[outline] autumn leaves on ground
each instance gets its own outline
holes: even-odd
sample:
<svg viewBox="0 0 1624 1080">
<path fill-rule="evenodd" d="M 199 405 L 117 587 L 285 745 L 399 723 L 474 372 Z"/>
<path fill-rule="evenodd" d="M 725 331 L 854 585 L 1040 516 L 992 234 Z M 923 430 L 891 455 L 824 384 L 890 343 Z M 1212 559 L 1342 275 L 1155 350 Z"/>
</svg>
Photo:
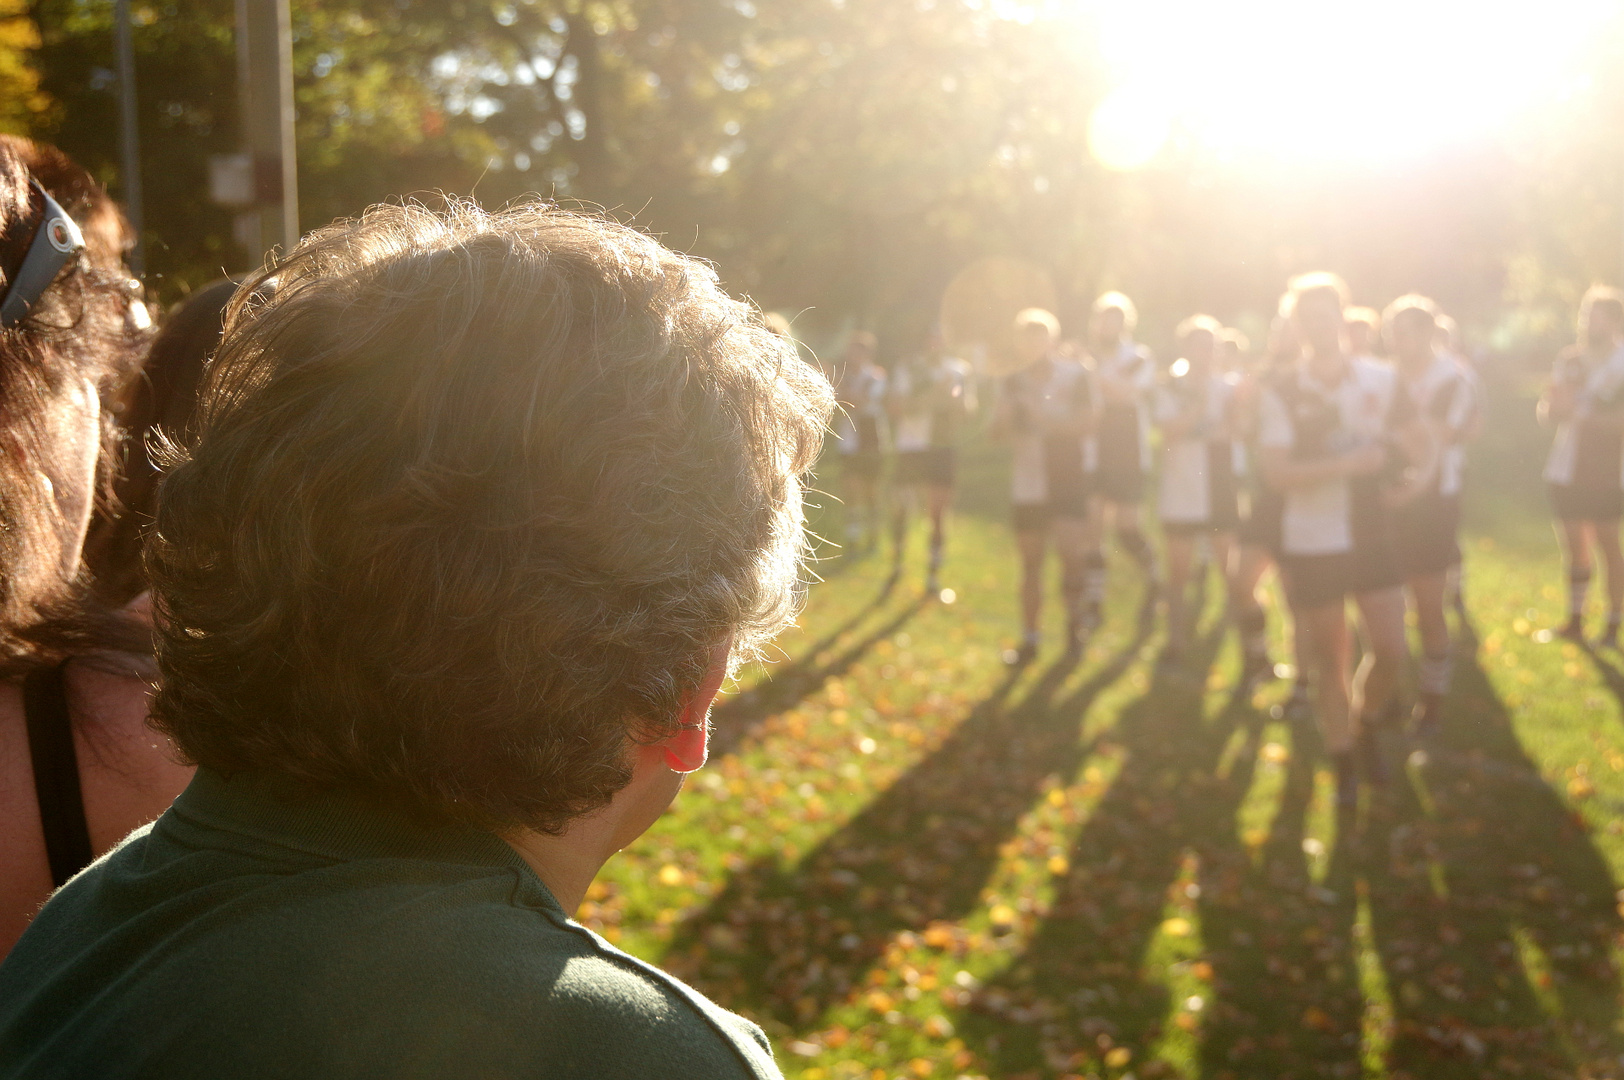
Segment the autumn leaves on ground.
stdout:
<svg viewBox="0 0 1624 1080">
<path fill-rule="evenodd" d="M 849 554 L 826 564 L 780 662 L 749 672 L 715 715 L 717 752 L 668 816 L 595 884 L 579 918 L 635 954 L 662 964 L 768 1028 L 786 1074 L 812 1080 L 866 1077 L 1595 1077 L 1624 1075 L 1617 887 L 1624 878 L 1624 662 L 1547 639 L 1562 614 L 1554 552 L 1534 527 L 1482 532 L 1468 539 L 1472 627 L 1465 629 L 1442 743 L 1428 757 L 1390 738 L 1394 784 L 1363 808 L 1357 830 L 1337 835 L 1325 763 L 1311 727 L 1287 724 L 1281 683 L 1236 695 L 1237 650 L 1209 587 L 1200 678 L 1159 670 L 1160 624 L 1140 618 L 1139 580 L 1120 562 L 1107 625 L 1075 664 L 1052 648 L 1019 674 L 1000 663 L 1015 626 L 1009 531 L 993 519 L 960 518 L 946 576 L 956 603 L 921 600 L 923 539 L 917 536 L 911 572 L 886 592 L 887 559 Z"/>
</svg>

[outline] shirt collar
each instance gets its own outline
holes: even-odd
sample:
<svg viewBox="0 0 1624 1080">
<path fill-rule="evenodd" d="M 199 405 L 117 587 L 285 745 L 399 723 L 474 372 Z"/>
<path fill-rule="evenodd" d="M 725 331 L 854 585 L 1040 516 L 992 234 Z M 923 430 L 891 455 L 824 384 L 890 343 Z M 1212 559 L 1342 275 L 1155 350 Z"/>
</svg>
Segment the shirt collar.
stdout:
<svg viewBox="0 0 1624 1080">
<path fill-rule="evenodd" d="M 495 834 L 469 825 L 426 820 L 380 797 L 354 790 L 313 788 L 285 775 L 266 772 L 242 772 L 228 775 L 201 767 L 161 821 L 160 826 L 226 831 L 288 849 L 341 861 L 365 859 L 408 859 L 512 869 L 537 890 L 544 905 L 564 915 L 562 908 L 521 856 Z"/>
</svg>

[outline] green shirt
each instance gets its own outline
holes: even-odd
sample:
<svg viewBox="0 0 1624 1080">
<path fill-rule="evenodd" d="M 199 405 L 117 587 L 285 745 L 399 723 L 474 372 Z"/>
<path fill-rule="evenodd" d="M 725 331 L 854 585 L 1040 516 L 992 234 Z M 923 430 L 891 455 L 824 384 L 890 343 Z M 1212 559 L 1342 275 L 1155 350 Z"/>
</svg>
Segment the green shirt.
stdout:
<svg viewBox="0 0 1624 1080">
<path fill-rule="evenodd" d="M 637 1078 L 781 1078 L 763 1031 L 661 971 L 621 952 L 571 919 L 518 854 L 493 834 L 462 826 L 431 826 L 354 793 L 310 793 L 278 778 L 200 772 L 166 814 L 69 882 L 48 902 L 0 968 L 0 1077 L 231 1077 Z"/>
</svg>

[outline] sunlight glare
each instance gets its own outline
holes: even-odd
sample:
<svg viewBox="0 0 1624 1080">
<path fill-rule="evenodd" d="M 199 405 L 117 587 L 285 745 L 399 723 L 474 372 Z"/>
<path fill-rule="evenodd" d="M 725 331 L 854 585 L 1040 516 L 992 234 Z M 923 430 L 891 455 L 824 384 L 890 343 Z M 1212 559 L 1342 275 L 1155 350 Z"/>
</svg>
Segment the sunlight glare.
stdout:
<svg viewBox="0 0 1624 1080">
<path fill-rule="evenodd" d="M 1221 156 L 1341 160 L 1404 158 L 1492 136 L 1516 122 L 1535 119 L 1586 85 L 1584 48 L 1604 22 L 1619 15 L 1617 0 L 1549 0 L 1543 3 L 1470 4 L 1454 0 L 1374 0 L 1355 6 L 1312 0 L 1103 0 L 1090 6 L 1112 90 L 1090 121 L 1090 144 L 1102 165 L 1134 169 L 1148 163 L 1167 140 L 1166 123 L 1196 147 Z M 1128 112 L 1140 109 L 1143 131 L 1136 134 Z"/>
</svg>

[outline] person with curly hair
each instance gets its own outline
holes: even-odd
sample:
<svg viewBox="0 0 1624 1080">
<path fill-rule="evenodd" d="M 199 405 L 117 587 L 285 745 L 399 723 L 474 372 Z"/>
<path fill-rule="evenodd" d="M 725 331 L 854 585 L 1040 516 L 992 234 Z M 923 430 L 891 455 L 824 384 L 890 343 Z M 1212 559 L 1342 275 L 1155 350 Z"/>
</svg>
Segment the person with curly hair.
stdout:
<svg viewBox="0 0 1624 1080">
<path fill-rule="evenodd" d="M 649 828 L 708 754 L 708 711 L 726 677 L 789 622 L 801 593 L 802 477 L 815 461 L 833 406 L 832 388 L 751 308 L 726 296 L 711 269 L 627 227 L 534 202 L 491 213 L 457 202 L 442 211 L 393 204 L 318 231 L 237 291 L 205 383 L 196 438 L 163 479 L 148 553 L 162 681 L 153 714 L 199 771 L 176 805 L 48 902 L 0 972 L 0 1076 L 328 1076 L 779 1077 L 764 1034 L 674 978 L 619 951 L 570 918 L 603 863 Z"/>
<path fill-rule="evenodd" d="M 117 454 L 119 429 L 108 406 L 137 370 L 150 333 L 146 308 L 121 259 L 130 233 L 115 204 L 88 173 L 52 146 L 0 135 L 0 957 L 18 938 L 54 889 L 168 806 L 190 777 L 167 742 L 147 726 L 152 645 L 150 629 L 138 614 L 98 596 L 81 554 L 92 515 Z"/>
</svg>

